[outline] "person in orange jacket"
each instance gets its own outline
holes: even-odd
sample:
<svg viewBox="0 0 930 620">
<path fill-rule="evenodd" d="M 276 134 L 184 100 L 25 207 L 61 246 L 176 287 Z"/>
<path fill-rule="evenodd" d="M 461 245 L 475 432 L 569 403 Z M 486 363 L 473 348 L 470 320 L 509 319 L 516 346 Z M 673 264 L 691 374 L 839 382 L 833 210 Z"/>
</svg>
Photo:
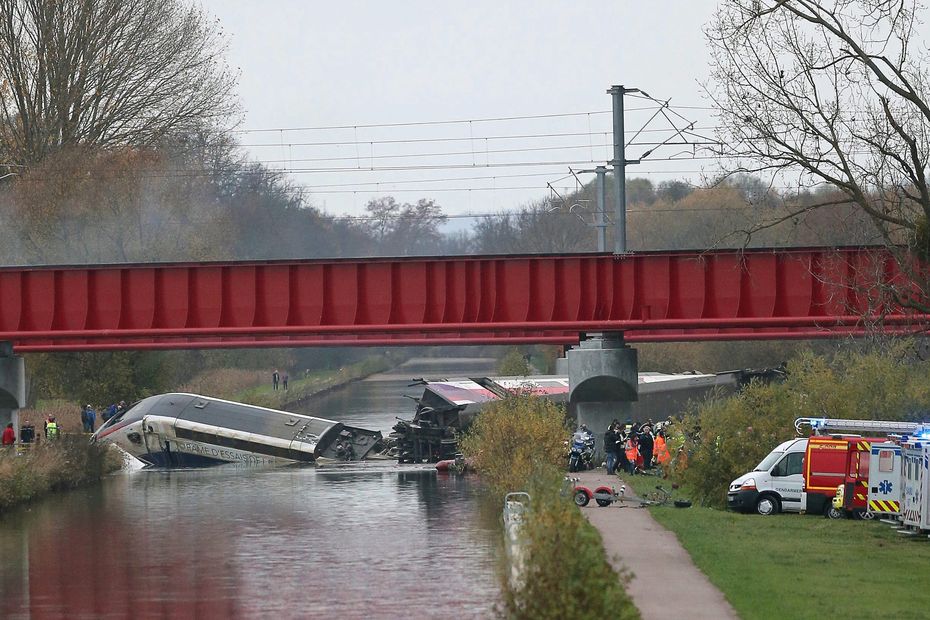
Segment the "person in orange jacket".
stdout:
<svg viewBox="0 0 930 620">
<path fill-rule="evenodd" d="M 635 434 L 631 434 L 626 441 L 625 452 L 629 473 L 634 474 L 637 468 L 641 468 L 642 460 L 638 447 L 638 443 Z"/>
<path fill-rule="evenodd" d="M 667 443 L 664 431 L 659 431 L 659 432 L 655 439 L 654 446 L 656 459 L 661 467 L 663 472 L 663 476 L 667 478 L 668 472 L 668 466 L 671 460 L 671 456 L 667 446 Z"/>
</svg>

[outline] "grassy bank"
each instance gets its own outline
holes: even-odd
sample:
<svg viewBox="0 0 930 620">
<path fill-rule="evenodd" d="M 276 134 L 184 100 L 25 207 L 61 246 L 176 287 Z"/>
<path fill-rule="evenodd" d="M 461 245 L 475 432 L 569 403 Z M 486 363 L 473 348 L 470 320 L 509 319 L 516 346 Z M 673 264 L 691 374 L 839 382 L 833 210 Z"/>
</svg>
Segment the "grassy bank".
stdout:
<svg viewBox="0 0 930 620">
<path fill-rule="evenodd" d="M 279 409 L 291 404 L 295 404 L 312 396 L 389 369 L 395 364 L 386 356 L 374 356 L 338 369 L 314 371 L 290 376 L 287 391 L 280 387 L 276 391 L 272 388 L 270 371 L 231 369 L 221 369 L 205 373 L 181 388 L 180 390 L 267 407 Z"/>
<path fill-rule="evenodd" d="M 638 618 L 639 614 L 623 588 L 624 580 L 608 564 L 600 534 L 582 515 L 568 496 L 560 493 L 564 452 L 562 443 L 567 433 L 564 411 L 549 401 L 525 396 L 516 396 L 493 404 L 481 412 L 461 445 L 464 453 L 474 461 L 491 494 L 497 499 L 509 491 L 528 491 L 532 497 L 522 536 L 526 557 L 523 585 L 515 587 L 507 577 L 507 565 L 501 564 L 502 601 L 499 615 L 509 618 L 558 619 L 567 618 Z"/>
<path fill-rule="evenodd" d="M 64 435 L 55 441 L 43 441 L 21 454 L 10 448 L 0 450 L 0 512 L 32 500 L 50 492 L 76 488 L 96 482 L 106 474 L 121 467 L 122 461 L 116 453 L 107 447 L 89 444 L 85 435 Z"/>
<path fill-rule="evenodd" d="M 846 520 L 833 521 L 817 516 L 790 514 L 762 517 L 703 507 L 680 509 L 668 505 L 649 508 L 656 520 L 676 535 L 695 563 L 725 595 L 742 617 L 748 619 L 789 618 L 860 617 L 868 616 L 871 602 L 880 602 L 881 614 L 890 617 L 914 617 L 915 611 L 930 608 L 930 591 L 917 587 L 917 576 L 925 573 L 930 561 L 930 542 L 903 538 L 883 523 Z M 635 476 L 628 482 L 640 495 L 649 492 L 657 483 L 671 489 L 667 481 L 647 476 Z M 674 497 L 685 497 L 688 493 L 676 492 Z"/>
</svg>

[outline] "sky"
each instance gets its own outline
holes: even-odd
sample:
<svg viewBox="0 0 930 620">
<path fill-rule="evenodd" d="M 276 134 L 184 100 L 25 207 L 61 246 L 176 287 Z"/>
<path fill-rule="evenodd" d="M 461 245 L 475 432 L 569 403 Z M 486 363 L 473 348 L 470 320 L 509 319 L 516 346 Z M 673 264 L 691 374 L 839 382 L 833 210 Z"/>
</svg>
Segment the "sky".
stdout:
<svg viewBox="0 0 930 620">
<path fill-rule="evenodd" d="M 406 0 L 388 2 L 292 0 L 204 0 L 203 9 L 218 19 L 229 40 L 228 63 L 240 72 L 238 92 L 243 110 L 238 136 L 251 158 L 288 171 L 291 180 L 307 189 L 310 203 L 332 215 L 361 215 L 370 199 L 390 195 L 404 203 L 433 198 L 450 216 L 515 210 L 531 201 L 549 198 L 553 206 L 578 183 L 568 170 L 588 170 L 611 158 L 611 97 L 605 92 L 613 83 L 639 89 L 676 107 L 670 117 L 680 127 L 693 120 L 697 129 L 714 125 L 701 85 L 707 81 L 709 57 L 702 30 L 716 8 L 716 0 L 512 1 L 473 0 L 467 3 Z M 652 147 L 638 144 L 671 137 L 670 125 L 660 114 L 638 137 L 633 135 L 656 111 L 657 103 L 630 95 L 624 98 L 629 160 Z M 697 182 L 713 161 L 652 161 L 629 167 L 627 177 L 645 176 L 657 182 L 678 177 Z M 694 148 L 663 146 L 653 158 L 687 157 Z M 594 178 L 590 173 L 578 175 L 583 182 Z"/>
</svg>

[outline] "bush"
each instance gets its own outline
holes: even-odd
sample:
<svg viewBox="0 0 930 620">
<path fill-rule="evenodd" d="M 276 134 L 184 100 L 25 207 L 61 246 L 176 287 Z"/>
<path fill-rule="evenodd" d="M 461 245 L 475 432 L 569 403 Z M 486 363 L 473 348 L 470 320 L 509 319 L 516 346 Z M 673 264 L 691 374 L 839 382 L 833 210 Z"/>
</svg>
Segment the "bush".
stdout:
<svg viewBox="0 0 930 620">
<path fill-rule="evenodd" d="M 523 588 L 515 589 L 504 576 L 501 615 L 510 618 L 544 619 L 583 618 L 599 619 L 604 618 L 632 619 L 641 617 L 623 588 L 629 577 L 618 575 L 608 563 L 600 535 L 568 498 L 560 495 L 560 472 L 553 467 L 539 473 L 529 485 L 531 492 L 531 508 L 523 531 L 527 554 Z"/>
<path fill-rule="evenodd" d="M 531 495 L 530 509 L 522 532 L 526 553 L 523 587 L 511 584 L 507 565 L 502 567 L 501 575 L 503 599 L 499 610 L 502 616 L 510 618 L 559 619 L 564 618 L 639 618 L 638 612 L 624 591 L 624 580 L 609 566 L 599 533 L 582 515 L 569 496 L 560 494 L 562 473 L 565 463 L 565 439 L 569 432 L 563 409 L 550 401 L 524 394 L 518 394 L 490 405 L 481 412 L 460 444 L 463 453 L 473 460 L 491 492 L 498 497 L 510 491 L 527 490 Z"/>
<path fill-rule="evenodd" d="M 0 512 L 18 504 L 26 502 L 51 491 L 71 489 L 97 481 L 105 474 L 120 468 L 121 459 L 110 446 L 90 444 L 85 436 L 62 435 L 58 440 L 38 443 L 29 451 L 17 456 L 14 449 L 4 449 L 0 454 Z"/>
<path fill-rule="evenodd" d="M 721 507 L 725 505 L 728 485 L 736 477 L 752 469 L 778 444 L 794 436 L 793 420 L 797 417 L 790 395 L 783 385 L 768 385 L 754 382 L 736 397 L 708 401 L 683 421 L 682 428 L 692 431 L 684 449 L 689 452 L 687 469 L 683 472 L 684 480 L 702 503 Z"/>
<path fill-rule="evenodd" d="M 526 376 L 530 374 L 531 369 L 526 357 L 519 349 L 511 348 L 499 362 L 497 370 L 500 375 L 507 376 Z"/>
<path fill-rule="evenodd" d="M 519 394 L 502 400 L 493 402 L 481 411 L 460 444 L 460 448 L 465 456 L 470 458 L 494 493 L 503 494 L 512 491 L 523 490 L 534 474 L 548 465 L 559 467 L 564 464 L 566 452 L 564 442 L 569 433 L 564 410 L 550 401 L 524 394 Z"/>
</svg>

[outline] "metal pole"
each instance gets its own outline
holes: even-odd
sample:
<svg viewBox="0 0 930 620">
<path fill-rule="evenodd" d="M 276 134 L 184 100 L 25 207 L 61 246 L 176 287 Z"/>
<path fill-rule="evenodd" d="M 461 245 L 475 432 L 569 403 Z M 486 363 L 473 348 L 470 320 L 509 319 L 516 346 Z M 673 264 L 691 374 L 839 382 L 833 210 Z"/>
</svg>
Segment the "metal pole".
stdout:
<svg viewBox="0 0 930 620">
<path fill-rule="evenodd" d="M 607 170 L 605 166 L 598 166 L 594 169 L 597 176 L 596 182 L 597 200 L 597 212 L 596 227 L 598 228 L 597 235 L 597 252 L 606 252 L 606 233 L 607 229 L 605 207 L 605 175 Z"/>
<path fill-rule="evenodd" d="M 614 144 L 613 159 L 609 162 L 613 167 L 615 186 L 615 254 L 623 254 L 627 252 L 626 239 L 625 165 L 624 120 L 623 96 L 626 91 L 623 85 L 614 85 L 607 92 L 612 95 L 613 127 L 613 140 Z"/>
</svg>

